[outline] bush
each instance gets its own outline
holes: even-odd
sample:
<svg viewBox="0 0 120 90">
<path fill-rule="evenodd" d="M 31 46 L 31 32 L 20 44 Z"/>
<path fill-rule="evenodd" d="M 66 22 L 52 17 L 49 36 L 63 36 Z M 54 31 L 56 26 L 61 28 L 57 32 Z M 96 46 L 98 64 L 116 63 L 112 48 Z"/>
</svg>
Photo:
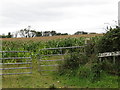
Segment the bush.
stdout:
<svg viewBox="0 0 120 90">
<path fill-rule="evenodd" d="M 100 75 L 102 71 L 101 67 L 101 63 L 94 63 L 91 68 L 92 78 L 91 77 L 92 82 L 99 81 L 100 79 Z"/>
<path fill-rule="evenodd" d="M 81 66 L 81 68 L 80 66 L 77 72 L 77 76 L 81 78 L 88 78 L 90 76 L 91 72 L 90 68 L 85 66 Z"/>
<path fill-rule="evenodd" d="M 109 29 L 111 30 L 107 32 L 101 39 L 98 44 L 98 52 L 102 52 L 100 53 L 105 52 L 109 52 L 120 51 L 120 45 L 119 47 L 120 43 L 120 28 L 117 28 L 113 29 Z"/>
<path fill-rule="evenodd" d="M 59 73 L 61 74 L 65 73 L 70 70 L 70 72 L 73 72 L 74 70 L 79 68 L 79 66 L 84 65 L 88 62 L 87 60 L 89 59 L 85 56 L 87 55 L 80 54 L 77 52 L 73 52 L 75 53 L 71 53 L 71 55 L 67 56 L 65 59 L 64 63 L 61 64 L 61 66 L 59 66 Z"/>
<path fill-rule="evenodd" d="M 88 38 L 88 40 L 86 40 L 86 44 L 87 44 L 85 48 L 85 52 L 86 56 L 90 57 L 94 54 L 97 54 L 98 52 L 97 48 L 98 50 L 97 44 L 101 38 L 102 37 L 97 36 L 96 37 Z"/>
<path fill-rule="evenodd" d="M 117 27 L 113 29 L 112 28 L 100 39 L 97 45 L 97 48 L 99 53 L 110 52 L 120 51 L 120 28 L 118 27 Z M 113 64 L 113 57 L 110 57 L 103 60 L 102 65 L 102 69 L 109 72 L 118 72 L 119 68 L 120 59 L 119 61 L 120 57 L 119 55 L 117 58 L 116 56 L 116 62 L 117 63 Z"/>
<path fill-rule="evenodd" d="M 103 61 L 101 66 L 102 70 L 106 71 L 111 74 L 115 74 L 114 75 L 116 74 L 117 75 L 119 71 L 118 68 L 119 70 L 119 65 L 114 64 L 107 60 L 105 60 Z"/>
</svg>

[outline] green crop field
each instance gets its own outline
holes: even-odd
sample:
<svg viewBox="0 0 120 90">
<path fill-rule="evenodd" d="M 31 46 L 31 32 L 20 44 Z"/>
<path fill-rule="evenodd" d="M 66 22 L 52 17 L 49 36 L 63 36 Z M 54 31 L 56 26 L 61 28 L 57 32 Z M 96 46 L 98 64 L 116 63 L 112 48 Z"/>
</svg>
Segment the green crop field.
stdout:
<svg viewBox="0 0 120 90">
<path fill-rule="evenodd" d="M 93 36 L 95 37 L 90 36 L 90 42 L 88 41 L 89 45 L 85 49 L 88 56 L 79 56 L 81 55 L 75 56 L 60 56 L 62 57 L 54 56 L 46 58 L 45 56 L 44 60 L 50 60 L 63 58 L 67 60 L 66 62 L 62 62 L 62 63 L 57 61 L 55 62 L 44 62 L 42 63 L 38 61 L 38 54 L 43 55 L 47 53 L 48 54 L 58 53 L 58 51 L 42 51 L 39 49 L 50 48 L 64 47 L 77 46 L 84 46 L 85 44 L 86 38 L 88 39 L 88 37 L 73 37 L 60 38 L 52 39 L 48 40 L 49 37 L 43 37 L 44 39 L 35 38 L 29 39 L 22 38 L 14 39 L 3 39 L 2 42 L 2 51 L 27 51 L 31 52 L 32 62 L 32 74 L 14 75 L 6 75 L 2 76 L 2 88 L 118 88 L 118 84 L 117 79 L 118 81 L 118 76 L 116 75 L 112 75 L 105 72 L 102 72 L 100 79 L 100 80 L 91 81 L 93 80 L 92 78 L 93 74 L 88 69 L 92 67 L 93 60 L 95 56 L 95 54 L 93 54 L 90 56 L 88 55 L 96 50 L 96 46 L 98 42 L 98 41 L 101 37 L 101 35 L 99 36 Z M 78 61 L 80 67 L 69 69 L 70 68 L 66 66 L 67 69 L 62 70 L 64 72 L 62 73 L 60 72 L 61 70 L 59 70 L 56 72 L 44 72 L 48 74 L 47 76 L 44 76 L 37 70 L 42 69 L 50 69 L 49 67 L 43 68 L 39 67 L 39 64 L 45 65 L 50 64 L 63 64 L 63 66 L 67 65 L 68 64 L 68 66 L 73 64 Z M 30 56 L 30 54 L 16 53 L 18 54 L 11 53 L 13 54 L 3 54 L 2 58 L 3 57 L 9 57 L 17 55 L 19 57 L 25 57 Z M 69 59 L 74 57 L 74 61 L 70 63 L 68 63 Z M 7 63 L 16 62 L 15 60 L 7 61 L 8 60 L 4 61 Z M 79 73 L 83 71 L 87 71 L 83 73 Z M 64 51 L 65 54 L 68 51 Z M 80 59 L 80 63 L 79 61 L 78 59 Z M 18 72 L 17 70 L 14 72 Z M 86 74 L 89 73 L 91 74 Z M 85 76 L 87 77 L 82 77 Z M 86 62 L 85 60 L 86 58 Z"/>
</svg>

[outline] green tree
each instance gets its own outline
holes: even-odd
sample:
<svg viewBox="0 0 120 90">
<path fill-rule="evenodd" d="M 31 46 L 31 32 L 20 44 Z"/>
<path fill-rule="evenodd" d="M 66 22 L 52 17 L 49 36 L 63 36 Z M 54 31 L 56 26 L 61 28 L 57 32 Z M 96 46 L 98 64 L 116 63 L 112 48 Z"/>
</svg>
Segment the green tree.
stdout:
<svg viewBox="0 0 120 90">
<path fill-rule="evenodd" d="M 37 31 L 36 33 L 36 37 L 38 37 L 42 36 L 42 32 Z"/>
<path fill-rule="evenodd" d="M 57 33 L 56 35 L 61 35 L 61 33 Z"/>
<path fill-rule="evenodd" d="M 25 38 L 30 37 L 35 37 L 36 35 L 36 31 L 34 30 L 29 29 L 32 27 L 28 26 L 28 28 L 22 29 L 19 31 L 20 36 L 23 37 L 27 37 Z"/>
<path fill-rule="evenodd" d="M 60 35 L 68 35 L 68 33 L 63 33 Z"/>
<path fill-rule="evenodd" d="M 7 38 L 12 38 L 11 32 L 9 32 L 7 36 Z"/>
<path fill-rule="evenodd" d="M 87 32 L 81 31 L 76 31 L 78 32 L 74 33 L 74 35 L 86 34 L 89 34 Z"/>
<path fill-rule="evenodd" d="M 52 31 L 50 32 L 52 36 L 55 36 L 57 34 L 56 31 Z"/>
</svg>

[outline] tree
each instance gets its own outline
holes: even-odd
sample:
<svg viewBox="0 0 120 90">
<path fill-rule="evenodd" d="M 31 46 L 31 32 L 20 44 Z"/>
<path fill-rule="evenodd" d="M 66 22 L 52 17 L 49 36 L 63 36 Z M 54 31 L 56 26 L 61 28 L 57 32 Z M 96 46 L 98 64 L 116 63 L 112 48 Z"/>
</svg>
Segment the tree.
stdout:
<svg viewBox="0 0 120 90">
<path fill-rule="evenodd" d="M 11 32 L 9 32 L 7 36 L 7 38 L 12 38 Z"/>
<path fill-rule="evenodd" d="M 43 34 L 43 36 L 51 36 L 51 32 L 49 31 L 44 31 Z"/>
<path fill-rule="evenodd" d="M 40 31 L 36 32 L 36 37 L 38 37 L 42 36 L 42 32 L 38 32 Z"/>
<path fill-rule="evenodd" d="M 19 31 L 16 31 L 12 33 L 13 37 L 17 38 L 19 33 Z"/>
<path fill-rule="evenodd" d="M 74 33 L 74 35 L 86 34 L 89 34 L 87 32 L 81 31 L 76 31 L 78 32 Z"/>
<path fill-rule="evenodd" d="M 19 31 L 20 36 L 23 37 L 27 37 L 25 38 L 29 37 L 27 38 L 31 37 L 35 37 L 36 35 L 36 31 L 34 30 L 30 30 L 31 27 L 29 25 L 28 28 L 22 29 Z"/>
<path fill-rule="evenodd" d="M 27 37 L 27 35 L 29 31 L 28 31 L 25 29 L 21 29 L 19 32 L 20 36 L 23 37 Z"/>
<path fill-rule="evenodd" d="M 61 35 L 61 33 L 57 33 L 56 35 Z"/>
<path fill-rule="evenodd" d="M 68 33 L 63 33 L 60 35 L 68 35 Z"/>
<path fill-rule="evenodd" d="M 1 36 L 0 34 L 0 38 L 7 38 L 7 35 L 3 34 Z"/>
<path fill-rule="evenodd" d="M 5 34 L 1 35 L 0 34 L 0 38 L 12 38 L 13 35 L 11 35 L 11 32 L 8 32 L 8 35 L 3 35 Z"/>
<path fill-rule="evenodd" d="M 36 31 L 35 30 L 31 30 L 29 36 L 30 37 L 35 37 L 36 35 Z"/>
<path fill-rule="evenodd" d="M 52 36 L 55 36 L 57 34 L 56 31 L 52 31 L 50 32 Z"/>
<path fill-rule="evenodd" d="M 91 34 L 98 34 L 95 32 L 90 32 L 92 33 L 88 33 Z"/>
</svg>

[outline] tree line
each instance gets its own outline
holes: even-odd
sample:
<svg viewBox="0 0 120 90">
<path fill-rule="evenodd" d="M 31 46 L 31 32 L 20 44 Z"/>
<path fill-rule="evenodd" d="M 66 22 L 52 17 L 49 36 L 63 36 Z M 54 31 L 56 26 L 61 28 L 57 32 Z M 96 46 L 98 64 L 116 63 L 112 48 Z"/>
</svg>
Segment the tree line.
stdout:
<svg viewBox="0 0 120 90">
<path fill-rule="evenodd" d="M 34 37 L 39 37 L 48 36 L 52 36 L 65 35 L 70 35 L 67 33 L 59 33 L 53 30 L 51 31 L 40 31 L 32 30 L 30 26 L 27 27 L 29 28 L 22 29 L 18 31 L 11 33 L 12 32 L 8 32 L 8 35 L 0 35 L 0 38 L 12 38 L 23 37 L 27 38 Z M 84 34 L 88 34 L 88 32 L 80 31 L 78 31 L 73 34 L 75 35 Z M 92 34 L 97 34 L 95 33 L 89 33 Z"/>
</svg>

